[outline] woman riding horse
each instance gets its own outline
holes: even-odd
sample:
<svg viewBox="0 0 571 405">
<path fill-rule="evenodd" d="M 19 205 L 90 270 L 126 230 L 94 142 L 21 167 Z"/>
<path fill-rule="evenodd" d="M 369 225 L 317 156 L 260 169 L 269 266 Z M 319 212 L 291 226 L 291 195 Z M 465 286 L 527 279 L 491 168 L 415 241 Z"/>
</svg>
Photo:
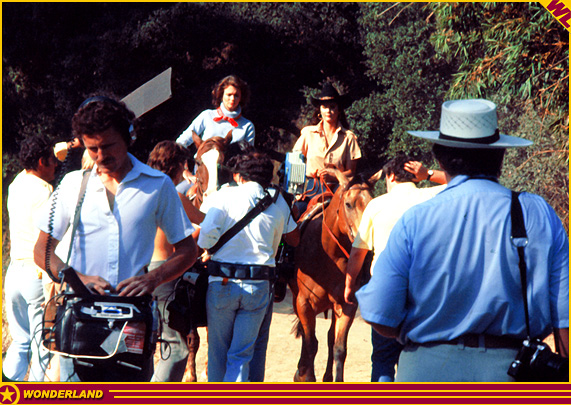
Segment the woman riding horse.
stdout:
<svg viewBox="0 0 571 405">
<path fill-rule="evenodd" d="M 330 83 L 326 83 L 317 98 L 312 97 L 311 102 L 316 107 L 315 118 L 321 117 L 321 121 L 314 125 L 306 126 L 301 131 L 301 135 L 293 147 L 293 151 L 300 151 L 306 158 L 307 191 L 303 197 L 303 201 L 297 203 L 299 214 L 303 214 L 310 198 L 325 191 L 324 185 L 320 183 L 319 179 L 323 178 L 330 189 L 334 191 L 338 185 L 338 179 L 327 172 L 326 168 L 337 168 L 348 178 L 354 177 L 357 166 L 357 162 L 361 157 L 361 152 L 355 134 L 349 130 L 344 111 L 349 102 L 347 95 L 341 96 Z"/>
<path fill-rule="evenodd" d="M 255 132 L 253 123 L 242 116 L 242 107 L 248 102 L 250 93 L 247 83 L 236 76 L 232 75 L 224 78 L 216 84 L 212 92 L 212 99 L 215 109 L 209 109 L 204 111 L 195 118 L 187 129 L 177 138 L 176 142 L 188 148 L 194 141 L 193 134 L 198 135 L 203 141 L 217 136 L 224 138 L 228 132 L 232 131 L 232 143 L 244 140 L 254 146 Z"/>
</svg>

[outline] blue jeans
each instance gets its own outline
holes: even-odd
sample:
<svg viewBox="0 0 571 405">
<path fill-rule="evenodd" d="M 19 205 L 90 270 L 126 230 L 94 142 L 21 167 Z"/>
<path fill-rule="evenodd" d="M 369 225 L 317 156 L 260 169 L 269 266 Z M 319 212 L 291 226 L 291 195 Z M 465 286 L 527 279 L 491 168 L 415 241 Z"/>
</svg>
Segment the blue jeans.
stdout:
<svg viewBox="0 0 571 405">
<path fill-rule="evenodd" d="M 160 355 L 151 382 L 181 382 L 184 375 L 189 354 L 189 350 L 186 336 L 168 326 L 168 312 L 166 308 L 170 302 L 174 299 L 174 290 L 177 279 L 165 283 L 156 288 L 152 295 L 156 298 L 161 323 L 160 348 Z M 152 270 L 153 262 L 148 270 Z"/>
<path fill-rule="evenodd" d="M 269 281 L 258 281 L 231 279 L 225 285 L 220 281 L 211 281 L 208 286 L 207 297 L 208 345 L 208 382 L 243 382 L 249 380 L 249 366 L 253 356 L 256 340 L 268 308 L 270 295 Z"/>
<path fill-rule="evenodd" d="M 257 337 L 255 345 L 253 357 L 250 363 L 249 372 L 249 382 L 263 382 L 265 377 L 265 372 L 266 356 L 269 339 L 270 324 L 271 324 L 273 309 L 273 292 L 269 299 L 269 304 Z"/>
<path fill-rule="evenodd" d="M 371 357 L 372 365 L 371 382 L 394 382 L 395 370 L 395 366 L 397 363 L 403 346 L 394 339 L 385 337 L 379 334 L 372 328 L 372 343 L 373 349 Z"/>
</svg>

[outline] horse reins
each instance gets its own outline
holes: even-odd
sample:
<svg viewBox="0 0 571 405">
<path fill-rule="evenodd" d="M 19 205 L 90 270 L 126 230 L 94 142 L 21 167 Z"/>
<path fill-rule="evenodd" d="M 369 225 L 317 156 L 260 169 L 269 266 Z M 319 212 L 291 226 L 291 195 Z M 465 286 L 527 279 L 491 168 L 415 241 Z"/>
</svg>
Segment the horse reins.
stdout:
<svg viewBox="0 0 571 405">
<path fill-rule="evenodd" d="M 345 248 L 343 247 L 338 239 L 333 233 L 329 226 L 327 225 L 325 213 L 326 209 L 323 209 L 323 224 L 326 229 L 331 237 L 335 242 L 344 254 L 348 260 L 349 258 L 349 254 Z M 324 176 L 323 175 L 318 178 L 321 183 L 323 183 L 329 192 L 333 193 L 327 184 L 324 180 Z M 321 196 L 323 204 L 325 201 L 324 195 L 322 192 Z"/>
</svg>

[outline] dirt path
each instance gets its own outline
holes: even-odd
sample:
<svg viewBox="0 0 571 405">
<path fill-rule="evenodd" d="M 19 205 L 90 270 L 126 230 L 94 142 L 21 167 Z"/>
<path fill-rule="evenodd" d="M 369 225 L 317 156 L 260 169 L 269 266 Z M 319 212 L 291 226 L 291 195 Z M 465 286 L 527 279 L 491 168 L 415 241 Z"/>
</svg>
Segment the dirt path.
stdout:
<svg viewBox="0 0 571 405">
<path fill-rule="evenodd" d="M 283 302 L 274 305 L 267 355 L 266 372 L 265 382 L 292 382 L 297 366 L 301 349 L 301 340 L 295 338 L 291 331 L 296 318 L 293 312 L 291 301 L 291 293 L 288 288 L 288 293 Z M 370 381 L 371 328 L 362 319 L 358 314 L 349 332 L 347 360 L 345 366 L 345 382 L 366 382 Z M 319 347 L 315 364 L 316 376 L 319 382 L 324 374 L 327 358 L 327 334 L 330 324 L 330 319 L 325 319 L 321 314 L 317 320 L 317 338 L 319 342 Z M 197 357 L 197 372 L 199 383 L 207 380 L 204 372 L 207 353 L 207 346 L 204 328 L 200 328 L 201 344 Z"/>
</svg>

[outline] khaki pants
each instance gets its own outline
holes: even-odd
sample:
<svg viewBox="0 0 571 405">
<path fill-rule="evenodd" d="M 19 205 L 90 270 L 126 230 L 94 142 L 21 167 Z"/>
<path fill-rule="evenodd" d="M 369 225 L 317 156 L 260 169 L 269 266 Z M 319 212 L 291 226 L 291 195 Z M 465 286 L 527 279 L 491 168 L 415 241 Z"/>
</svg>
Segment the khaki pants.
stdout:
<svg viewBox="0 0 571 405">
<path fill-rule="evenodd" d="M 473 348 L 460 345 L 442 344 L 426 345 L 406 344 L 399 358 L 396 380 L 398 382 L 511 382 L 515 381 L 507 373 L 511 364 L 515 359 L 518 349 L 506 348 Z"/>
</svg>

